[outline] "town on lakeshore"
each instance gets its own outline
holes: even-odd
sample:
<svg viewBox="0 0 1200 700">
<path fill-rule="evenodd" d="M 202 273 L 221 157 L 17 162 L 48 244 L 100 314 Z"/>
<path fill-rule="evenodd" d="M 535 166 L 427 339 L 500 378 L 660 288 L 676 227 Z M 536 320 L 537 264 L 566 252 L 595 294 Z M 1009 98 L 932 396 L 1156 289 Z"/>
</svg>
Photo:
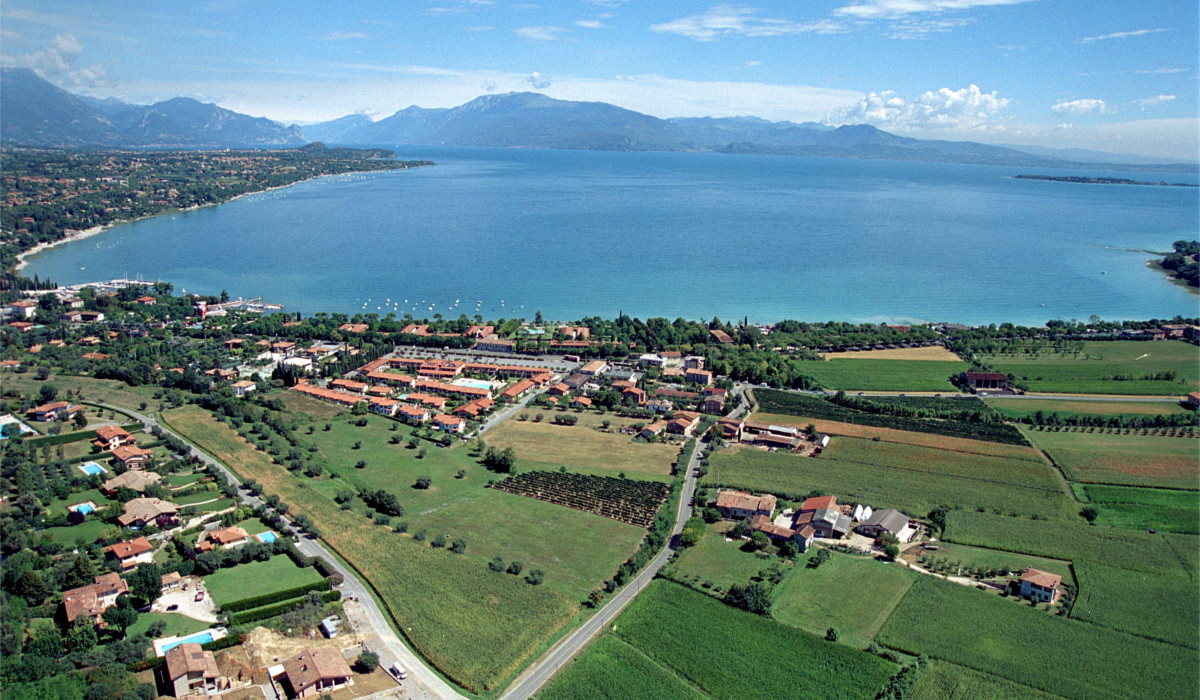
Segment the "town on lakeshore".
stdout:
<svg viewBox="0 0 1200 700">
<path fill-rule="evenodd" d="M 20 275 L 21 255 L 120 221 L 202 205 L 327 174 L 430 165 L 352 149 L 198 152 L 46 151 L 4 148 L 3 277 L 0 289 L 0 642 L 5 698 L 476 698 L 1105 697 L 1129 694 L 1194 698 L 1200 690 L 1200 318 L 1050 320 L 1041 326 L 667 319 L 444 316 L 292 311 L 269 299 L 178 293 L 169 280 L 118 279 L 66 286 Z M 1181 241 L 1163 269 L 1194 278 L 1197 245 Z"/>
</svg>

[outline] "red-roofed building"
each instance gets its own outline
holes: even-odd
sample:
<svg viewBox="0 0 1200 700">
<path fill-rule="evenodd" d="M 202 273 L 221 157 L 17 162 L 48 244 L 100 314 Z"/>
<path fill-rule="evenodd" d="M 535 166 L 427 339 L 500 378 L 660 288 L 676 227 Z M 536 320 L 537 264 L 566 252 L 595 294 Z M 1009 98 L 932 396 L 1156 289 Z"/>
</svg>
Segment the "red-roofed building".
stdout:
<svg viewBox="0 0 1200 700">
<path fill-rule="evenodd" d="M 805 500 L 801 505 L 800 512 L 808 512 L 837 507 L 837 501 L 836 496 L 829 496 L 813 497 Z"/>
<path fill-rule="evenodd" d="M 1059 587 L 1062 581 L 1061 576 L 1029 567 L 1025 569 L 1019 581 L 1019 595 L 1035 601 L 1054 604 L 1060 593 Z"/>
<path fill-rule="evenodd" d="M 462 433 L 465 428 L 465 420 L 459 416 L 442 414 L 434 417 L 433 422 L 433 427 L 437 430 L 449 433 Z"/>
<path fill-rule="evenodd" d="M 366 333 L 369 329 L 369 325 L 364 323 L 346 323 L 339 326 L 339 330 L 350 333 L 359 334 Z"/>
<path fill-rule="evenodd" d="M 132 435 L 119 426 L 113 425 L 108 426 L 103 426 L 97 429 L 97 439 L 92 444 L 104 451 L 110 451 L 118 447 L 129 444 L 134 443 L 134 439 Z"/>
<path fill-rule="evenodd" d="M 128 468 L 133 469 L 137 469 L 143 467 L 152 457 L 153 451 L 143 449 L 133 444 L 128 444 L 116 448 L 112 450 L 113 458 L 118 462 Z"/>
<path fill-rule="evenodd" d="M 397 415 L 407 422 L 414 424 L 422 424 L 426 422 L 430 419 L 430 412 L 428 408 L 421 406 L 403 405 L 398 408 Z"/>
<path fill-rule="evenodd" d="M 708 331 L 714 340 L 721 344 L 731 344 L 734 342 L 731 336 L 723 330 L 716 329 Z"/>
<path fill-rule="evenodd" d="M 372 396 L 368 399 L 368 407 L 372 412 L 390 417 L 395 415 L 401 405 L 400 401 L 391 398 Z"/>
<path fill-rule="evenodd" d="M 120 562 L 121 570 L 127 570 L 135 568 L 142 563 L 151 563 L 154 547 L 146 537 L 138 537 L 133 539 L 117 543 L 105 548 L 106 555 Z"/>
<path fill-rule="evenodd" d="M 766 494 L 761 497 L 738 491 L 720 491 L 715 507 L 724 519 L 740 520 L 746 518 L 752 518 L 757 515 L 762 515 L 769 518 L 777 506 L 777 500 L 774 495 Z"/>
<path fill-rule="evenodd" d="M 69 420 L 73 414 L 81 410 L 84 410 L 84 406 L 72 405 L 65 401 L 58 401 L 41 405 L 30 409 L 27 413 L 34 421 L 43 422 L 55 420 Z"/>
<path fill-rule="evenodd" d="M 70 624 L 82 617 L 96 617 L 97 627 L 103 627 L 103 622 L 100 617 L 104 610 L 114 604 L 119 596 L 129 592 L 128 585 L 117 573 L 113 572 L 94 577 L 94 584 L 64 591 L 60 608 L 58 612 L 60 619 Z"/>
<path fill-rule="evenodd" d="M 527 379 L 523 379 L 502 391 L 499 395 L 499 399 L 509 401 L 514 400 L 522 396 L 536 386 L 534 381 Z"/>
<path fill-rule="evenodd" d="M 334 389 L 339 389 L 353 393 L 362 394 L 366 392 L 368 384 L 361 382 L 345 379 L 334 379 L 329 384 L 329 388 Z"/>
<path fill-rule="evenodd" d="M 560 382 L 560 383 L 554 385 L 549 388 L 546 393 L 550 396 L 564 396 L 570 393 L 571 389 L 569 385 Z"/>
</svg>

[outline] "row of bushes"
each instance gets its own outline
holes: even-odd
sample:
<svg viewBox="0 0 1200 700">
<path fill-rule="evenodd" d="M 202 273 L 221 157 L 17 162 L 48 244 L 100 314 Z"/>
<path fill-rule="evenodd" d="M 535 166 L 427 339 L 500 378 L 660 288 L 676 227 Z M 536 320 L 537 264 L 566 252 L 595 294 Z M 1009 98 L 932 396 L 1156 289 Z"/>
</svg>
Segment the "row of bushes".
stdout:
<svg viewBox="0 0 1200 700">
<path fill-rule="evenodd" d="M 51 446 L 81 441 L 91 441 L 97 438 L 97 431 L 93 430 L 87 430 L 82 432 L 62 433 L 55 435 L 48 435 L 35 438 L 25 438 L 22 443 L 28 447 L 36 447 Z"/>
<path fill-rule="evenodd" d="M 278 616 L 297 608 L 302 607 L 307 599 L 306 597 L 298 597 L 274 604 L 231 614 L 228 619 L 231 625 L 237 626 L 259 621 Z M 321 594 L 320 601 L 324 603 L 340 600 L 341 591 L 332 590 Z"/>
<path fill-rule="evenodd" d="M 258 607 L 302 596 L 309 591 L 318 590 L 328 590 L 332 589 L 332 583 L 327 577 L 321 580 L 284 590 L 234 601 L 220 606 L 223 612 L 231 613 Z"/>
</svg>

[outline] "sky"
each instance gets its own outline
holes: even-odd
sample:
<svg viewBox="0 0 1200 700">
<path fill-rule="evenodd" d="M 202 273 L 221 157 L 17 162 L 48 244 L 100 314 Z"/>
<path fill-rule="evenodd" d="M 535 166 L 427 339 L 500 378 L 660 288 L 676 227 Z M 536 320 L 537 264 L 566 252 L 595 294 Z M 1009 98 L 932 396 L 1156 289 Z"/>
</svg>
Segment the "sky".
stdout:
<svg viewBox="0 0 1200 700">
<path fill-rule="evenodd" d="M 28 67 L 71 92 L 142 104 L 182 95 L 286 123 L 311 123 L 359 112 L 381 118 L 408 106 L 453 107 L 484 94 L 530 90 L 560 99 L 601 101 L 660 117 L 751 115 L 767 119 L 834 124 L 867 123 L 905 136 L 1141 154 L 1200 162 L 1200 4 L 1192 0 L 806 0 L 725 3 L 651 0 L 404 0 L 337 2 L 212 0 L 186 3 L 0 0 L 0 63 Z"/>
</svg>

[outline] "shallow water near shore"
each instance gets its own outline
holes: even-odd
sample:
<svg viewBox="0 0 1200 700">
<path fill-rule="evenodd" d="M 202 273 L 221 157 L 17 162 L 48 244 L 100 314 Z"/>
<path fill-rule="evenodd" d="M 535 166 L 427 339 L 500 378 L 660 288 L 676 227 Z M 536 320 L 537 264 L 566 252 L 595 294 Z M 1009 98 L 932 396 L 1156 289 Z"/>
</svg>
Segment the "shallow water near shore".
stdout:
<svg viewBox="0 0 1200 700">
<path fill-rule="evenodd" d="M 533 318 L 536 311 L 557 319 L 625 314 L 703 319 L 897 321 L 1010 322 L 1032 324 L 1058 318 L 1163 318 L 1200 313 L 1196 297 L 1147 265 L 1147 250 L 1169 251 L 1173 240 L 1195 239 L 1200 228 L 1200 192 L 1195 188 L 1095 185 L 1012 179 L 1018 173 L 1110 176 L 1149 181 L 1197 182 L 1196 174 L 1069 170 L 719 154 L 587 152 L 398 147 L 399 158 L 434 160 L 436 167 L 323 178 L 209 207 L 137 221 L 33 255 L 23 273 L 68 283 L 127 277 L 170 281 L 177 291 L 256 297 L 305 313 L 329 312 Z"/>
</svg>

